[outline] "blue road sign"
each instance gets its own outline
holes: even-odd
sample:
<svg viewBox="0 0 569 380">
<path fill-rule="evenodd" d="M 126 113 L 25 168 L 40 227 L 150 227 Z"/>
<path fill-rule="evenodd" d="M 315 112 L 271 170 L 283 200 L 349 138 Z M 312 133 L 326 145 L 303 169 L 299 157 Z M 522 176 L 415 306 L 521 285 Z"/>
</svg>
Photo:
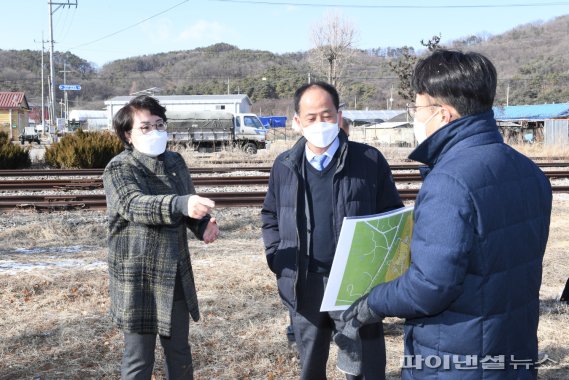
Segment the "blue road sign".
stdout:
<svg viewBox="0 0 569 380">
<path fill-rule="evenodd" d="M 81 90 L 81 85 L 75 84 L 77 85 L 65 85 L 61 84 L 63 85 L 59 85 L 59 89 L 63 91 L 77 91 Z"/>
</svg>

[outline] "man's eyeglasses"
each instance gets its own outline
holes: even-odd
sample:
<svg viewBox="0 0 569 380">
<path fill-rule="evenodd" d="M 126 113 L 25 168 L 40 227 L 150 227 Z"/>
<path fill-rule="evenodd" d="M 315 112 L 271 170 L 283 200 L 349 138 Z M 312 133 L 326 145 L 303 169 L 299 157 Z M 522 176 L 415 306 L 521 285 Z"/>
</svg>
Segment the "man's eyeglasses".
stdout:
<svg viewBox="0 0 569 380">
<path fill-rule="evenodd" d="M 432 104 L 420 106 L 415 105 L 411 103 L 412 104 L 407 104 L 406 108 L 407 108 L 408 115 L 412 118 L 414 118 L 417 111 L 417 109 L 427 107 L 440 107 L 440 105 L 436 104 Z"/>
<path fill-rule="evenodd" d="M 154 124 L 148 123 L 142 123 L 142 125 L 138 128 L 134 128 L 139 130 L 144 134 L 146 134 L 150 132 L 155 130 L 162 131 L 166 131 L 167 129 L 167 123 L 165 122 L 158 122 Z"/>
</svg>

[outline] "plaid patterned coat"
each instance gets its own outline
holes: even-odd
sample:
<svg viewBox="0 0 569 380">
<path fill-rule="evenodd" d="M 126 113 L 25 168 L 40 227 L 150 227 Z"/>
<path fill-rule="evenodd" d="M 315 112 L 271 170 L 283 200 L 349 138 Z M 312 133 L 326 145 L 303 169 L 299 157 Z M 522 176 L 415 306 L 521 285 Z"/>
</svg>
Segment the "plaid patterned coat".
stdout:
<svg viewBox="0 0 569 380">
<path fill-rule="evenodd" d="M 108 164 L 103 175 L 104 188 L 106 192 L 109 234 L 108 241 L 108 263 L 110 279 L 111 317 L 121 330 L 129 332 L 150 333 L 171 336 L 171 313 L 173 302 L 176 269 L 180 271 L 183 288 L 188 309 L 194 321 L 199 320 L 199 311 L 187 240 L 187 227 L 201 240 L 210 216 L 199 220 L 193 219 L 173 210 L 173 202 L 176 196 L 195 193 L 187 166 L 179 154 L 167 151 L 157 159 L 146 156 L 134 150 L 125 150 Z"/>
</svg>

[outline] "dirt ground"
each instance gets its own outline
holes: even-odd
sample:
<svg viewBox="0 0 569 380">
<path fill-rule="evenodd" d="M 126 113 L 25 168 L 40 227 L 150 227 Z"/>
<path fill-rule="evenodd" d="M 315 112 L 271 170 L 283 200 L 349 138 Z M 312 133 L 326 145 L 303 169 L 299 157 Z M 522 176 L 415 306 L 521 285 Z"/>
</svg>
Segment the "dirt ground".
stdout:
<svg viewBox="0 0 569 380">
<path fill-rule="evenodd" d="M 107 291 L 105 214 L 97 212 L 45 213 L 15 212 L 0 215 L 0 375 L 0 379 L 118 379 L 122 349 L 122 334 L 111 325 L 108 315 L 109 300 Z M 202 317 L 201 321 L 190 324 L 190 340 L 193 352 L 196 379 L 296 379 L 299 373 L 296 352 L 288 347 L 285 332 L 288 321 L 287 314 L 278 297 L 274 277 L 267 268 L 260 233 L 259 208 L 226 208 L 215 211 L 222 233 L 220 240 L 209 246 L 193 239 L 190 243 Z M 569 306 L 556 301 L 569 275 L 569 195 L 554 195 L 554 210 L 548 247 L 545 255 L 539 333 L 539 349 L 550 358 L 539 370 L 539 379 L 569 379 Z M 399 370 L 402 353 L 402 320 L 390 318 L 385 321 L 388 356 L 388 379 L 400 379 Z M 335 349 L 332 345 L 328 379 L 344 378 L 335 367 Z M 158 348 L 155 379 L 163 379 L 163 357 Z"/>
</svg>

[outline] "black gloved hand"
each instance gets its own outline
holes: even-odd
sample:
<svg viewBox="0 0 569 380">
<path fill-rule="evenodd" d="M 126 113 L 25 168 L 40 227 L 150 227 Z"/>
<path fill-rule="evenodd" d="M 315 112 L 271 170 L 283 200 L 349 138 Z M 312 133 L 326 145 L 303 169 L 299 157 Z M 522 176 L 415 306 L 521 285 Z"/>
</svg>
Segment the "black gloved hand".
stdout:
<svg viewBox="0 0 569 380">
<path fill-rule="evenodd" d="M 354 320 L 352 323 L 358 327 L 362 325 L 380 322 L 382 321 L 382 318 L 373 311 L 370 307 L 368 303 L 368 293 L 354 302 L 348 309 L 343 312 L 341 316 L 344 321 L 348 322 Z"/>
</svg>

